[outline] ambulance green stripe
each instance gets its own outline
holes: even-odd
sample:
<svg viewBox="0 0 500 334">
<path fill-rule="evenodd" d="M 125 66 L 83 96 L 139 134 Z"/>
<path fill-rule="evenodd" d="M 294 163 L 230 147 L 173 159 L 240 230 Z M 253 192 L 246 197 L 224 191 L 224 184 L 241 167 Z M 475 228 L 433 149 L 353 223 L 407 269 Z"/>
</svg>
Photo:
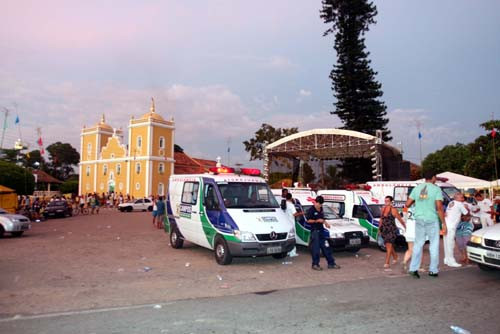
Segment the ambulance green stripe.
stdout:
<svg viewBox="0 0 500 334">
<path fill-rule="evenodd" d="M 214 245 L 214 239 L 216 234 L 222 234 L 224 238 L 228 241 L 237 242 L 242 242 L 233 235 L 222 233 L 215 228 L 210 221 L 207 216 L 202 202 L 203 192 L 203 180 L 204 179 L 200 178 L 199 205 L 200 218 L 202 225 L 202 227 L 208 242 L 213 249 Z"/>
<path fill-rule="evenodd" d="M 164 219 L 163 220 L 164 229 L 166 233 L 170 233 L 170 221 L 168 217 L 168 215 L 165 215 Z"/>
<path fill-rule="evenodd" d="M 368 233 L 372 239 L 377 240 L 377 238 L 378 228 L 374 226 L 368 221 L 365 219 L 361 219 L 361 217 L 358 221 L 361 226 L 366 228 L 368 231 Z"/>
<path fill-rule="evenodd" d="M 301 225 L 297 222 L 295 224 L 296 234 L 303 242 L 308 243 L 309 243 L 310 231 L 306 229 Z"/>
</svg>

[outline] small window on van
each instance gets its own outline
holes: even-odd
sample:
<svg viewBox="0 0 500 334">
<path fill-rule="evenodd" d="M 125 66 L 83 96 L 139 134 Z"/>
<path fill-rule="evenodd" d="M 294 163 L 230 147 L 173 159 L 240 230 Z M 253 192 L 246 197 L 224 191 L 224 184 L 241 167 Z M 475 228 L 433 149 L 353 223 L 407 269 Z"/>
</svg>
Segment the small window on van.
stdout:
<svg viewBox="0 0 500 334">
<path fill-rule="evenodd" d="M 204 204 L 207 210 L 219 210 L 220 206 L 218 198 L 215 189 L 214 185 L 210 184 L 209 184 L 205 186 L 204 199 Z"/>
<path fill-rule="evenodd" d="M 182 203 L 194 205 L 197 203 L 197 198 L 198 194 L 199 184 L 198 182 L 185 182 L 183 187 L 182 200 L 181 198 Z"/>
<path fill-rule="evenodd" d="M 409 188 L 407 187 L 395 187 L 394 190 L 394 197 L 393 195 L 394 201 L 407 201 L 409 193 Z"/>
<path fill-rule="evenodd" d="M 367 210 L 364 206 L 360 205 L 354 205 L 353 210 L 353 218 L 365 219 L 369 219 L 369 214 Z"/>
</svg>

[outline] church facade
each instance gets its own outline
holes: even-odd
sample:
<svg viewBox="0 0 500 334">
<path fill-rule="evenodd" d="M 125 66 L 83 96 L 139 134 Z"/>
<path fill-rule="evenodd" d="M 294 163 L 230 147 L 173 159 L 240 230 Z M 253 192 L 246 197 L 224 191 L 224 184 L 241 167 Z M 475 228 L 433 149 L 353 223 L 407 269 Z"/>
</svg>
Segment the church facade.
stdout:
<svg viewBox="0 0 500 334">
<path fill-rule="evenodd" d="M 123 143 L 123 131 L 112 127 L 106 123 L 103 115 L 99 123 L 91 127 L 82 127 L 81 136 L 79 175 L 79 194 L 98 193 L 108 193 L 113 192 L 138 198 L 153 195 L 166 195 L 169 177 L 174 172 L 174 119 L 167 121 L 155 111 L 154 99 L 152 104 L 149 112 L 136 119 L 132 115 L 128 127 L 128 144 Z"/>
</svg>

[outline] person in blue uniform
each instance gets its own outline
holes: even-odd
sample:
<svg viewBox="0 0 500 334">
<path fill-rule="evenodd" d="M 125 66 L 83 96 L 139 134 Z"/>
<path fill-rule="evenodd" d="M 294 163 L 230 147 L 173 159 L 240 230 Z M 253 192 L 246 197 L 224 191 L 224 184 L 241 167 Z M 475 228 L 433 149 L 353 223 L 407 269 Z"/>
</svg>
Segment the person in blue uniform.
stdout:
<svg viewBox="0 0 500 334">
<path fill-rule="evenodd" d="M 306 216 L 307 222 L 310 224 L 311 228 L 310 244 L 312 257 L 312 269 L 319 271 L 323 268 L 319 265 L 320 259 L 320 249 L 328 262 L 328 269 L 340 269 L 340 266 L 336 264 L 332 254 L 332 252 L 328 242 L 323 233 L 323 226 L 329 228 L 329 224 L 325 220 L 322 205 L 325 199 L 321 196 L 317 196 L 314 205 L 307 211 Z"/>
</svg>

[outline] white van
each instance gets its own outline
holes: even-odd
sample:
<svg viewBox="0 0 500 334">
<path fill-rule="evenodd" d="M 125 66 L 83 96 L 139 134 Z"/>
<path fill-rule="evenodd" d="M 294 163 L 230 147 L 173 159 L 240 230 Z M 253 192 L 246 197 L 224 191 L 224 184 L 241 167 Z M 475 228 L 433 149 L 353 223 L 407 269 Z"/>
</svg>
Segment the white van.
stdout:
<svg viewBox="0 0 500 334">
<path fill-rule="evenodd" d="M 375 199 L 369 190 L 353 189 L 355 190 L 322 190 L 317 193 L 325 198 L 325 206 L 329 206 L 342 217 L 354 222 L 367 229 L 371 241 L 376 242 L 381 249 L 385 251 L 385 245 L 380 235 L 377 238 L 382 205 L 379 200 Z M 398 229 L 398 236 L 396 240 L 396 245 L 404 247 L 406 243 L 404 236 L 404 228 L 397 220 L 396 222 Z"/>
<path fill-rule="evenodd" d="M 474 232 L 472 235 L 470 240 L 467 245 L 467 255 L 470 260 L 477 263 L 479 267 L 484 270 L 500 269 L 500 224 L 495 224 L 495 225 L 483 228 Z"/>
<path fill-rule="evenodd" d="M 387 196 L 392 196 L 394 200 L 394 206 L 401 209 L 405 204 L 411 192 L 419 183 L 423 183 L 423 180 L 418 180 L 416 181 L 379 181 L 367 182 L 373 197 L 383 202 L 384 198 Z M 446 208 L 449 202 L 453 200 L 454 195 L 460 191 L 453 185 L 442 181 L 438 181 L 434 184 L 441 188 L 443 196 L 443 203 Z"/>
<path fill-rule="evenodd" d="M 369 243 L 368 230 L 348 219 L 343 218 L 328 205 L 323 205 L 325 220 L 330 224 L 330 228 L 324 228 L 323 232 L 333 250 L 347 250 L 353 252 L 359 251 L 361 247 L 366 247 Z M 298 211 L 307 212 L 315 202 L 316 194 L 309 188 L 286 188 L 296 201 L 296 207 Z M 299 216 L 295 218 L 296 242 L 299 245 L 308 246 L 310 237 L 311 226 L 307 222 L 304 216 Z M 278 201 L 281 200 L 281 189 L 272 189 Z"/>
<path fill-rule="evenodd" d="M 235 174 L 233 169 L 222 167 L 210 168 L 211 173 L 191 175 L 174 175 L 170 176 L 169 193 L 167 199 L 167 212 L 168 216 L 165 220 L 165 231 L 170 234 L 170 243 L 173 248 L 181 248 L 185 240 L 206 248 L 214 250 L 217 263 L 224 265 L 232 263 L 232 257 L 271 255 L 276 258 L 283 258 L 295 247 L 295 236 L 293 226 L 283 212 L 264 179 L 258 176 L 261 171 L 254 169 L 242 169 L 240 174 Z"/>
</svg>

